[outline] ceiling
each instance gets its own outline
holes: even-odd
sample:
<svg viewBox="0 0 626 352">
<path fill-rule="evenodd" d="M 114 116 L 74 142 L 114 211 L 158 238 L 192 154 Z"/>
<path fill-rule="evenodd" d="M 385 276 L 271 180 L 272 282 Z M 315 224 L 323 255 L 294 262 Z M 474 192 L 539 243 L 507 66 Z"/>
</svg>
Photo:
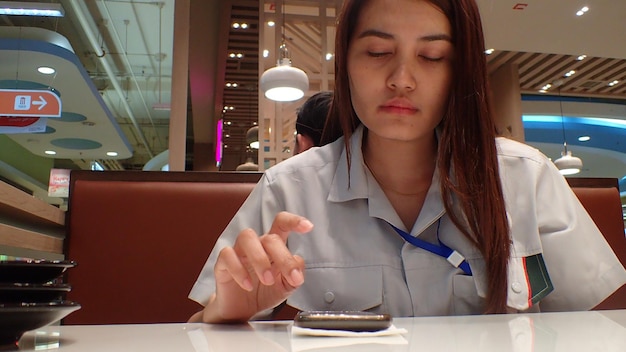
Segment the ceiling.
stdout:
<svg viewBox="0 0 626 352">
<path fill-rule="evenodd" d="M 174 42 L 174 0 L 153 1 L 145 0 L 59 0 L 67 14 L 61 19 L 0 16 L 0 61 L 16 63 L 0 67 L 0 84 L 9 84 L 13 81 L 31 81 L 57 89 L 62 97 L 65 115 L 48 121 L 55 133 L 11 135 L 11 139 L 40 156 L 55 139 L 77 138 L 101 143 L 97 148 L 59 148 L 55 157 L 55 164 L 84 168 L 93 160 L 99 160 L 109 169 L 141 169 L 151 159 L 168 149 Z M 260 71 L 275 66 L 275 43 L 283 31 L 294 65 L 308 73 L 311 83 L 307 97 L 321 89 L 332 89 L 333 62 L 323 59 L 324 48 L 332 48 L 332 27 L 339 0 L 288 0 L 283 8 L 280 1 L 232 0 L 189 0 L 190 12 L 187 147 L 187 169 L 193 169 L 193 152 L 209 145 L 214 149 L 216 120 L 224 118 L 224 158 L 221 170 L 232 170 L 247 158 L 245 134 L 258 120 L 269 102 L 262 96 L 259 101 L 258 80 Z M 535 116 L 563 113 L 566 117 L 602 117 L 626 120 L 626 52 L 622 33 L 626 33 L 626 2 L 607 0 L 530 0 L 524 1 L 478 0 L 484 23 L 487 47 L 495 50 L 487 58 L 492 72 L 505 63 L 518 65 L 524 113 Z M 622 125 L 605 126 L 585 120 L 542 121 L 535 117 L 525 124 L 527 141 L 555 159 L 562 149 L 563 133 L 559 128 L 565 127 L 570 149 L 584 160 L 585 168 L 580 176 L 621 177 L 626 174 L 626 144 Z M 45 28 L 66 38 L 74 54 L 55 55 L 52 49 L 39 46 L 14 48 L 6 39 L 24 36 L 24 27 Z M 58 64 L 56 77 L 34 75 L 31 68 L 44 62 Z M 545 94 L 537 91 L 546 84 L 561 81 L 560 93 L 553 88 Z M 560 103 L 544 98 L 557 95 L 585 99 Z M 601 135 L 583 144 L 574 139 L 580 133 Z M 266 27 L 268 19 L 286 23 L 284 27 Z M 574 13 L 585 4 L 590 11 L 580 18 Z M 247 29 L 231 27 L 233 22 L 248 23 Z M 293 116 L 283 116 L 285 127 L 292 123 Z M 571 78 L 562 77 L 568 70 L 577 70 Z M 230 53 L 242 53 L 242 58 L 229 58 Z M 107 151 L 118 151 L 117 157 L 106 156 Z M 287 127 L 283 132 L 287 140 L 292 131 Z M 616 79 L 621 82 L 611 88 L 607 84 Z M 320 4 L 326 4 L 328 11 L 318 11 Z M 266 58 L 261 55 L 265 48 L 271 54 Z M 238 82 L 236 89 L 224 84 Z M 583 54 L 588 55 L 582 62 L 576 59 Z M 235 109 L 223 111 L 229 105 Z"/>
</svg>

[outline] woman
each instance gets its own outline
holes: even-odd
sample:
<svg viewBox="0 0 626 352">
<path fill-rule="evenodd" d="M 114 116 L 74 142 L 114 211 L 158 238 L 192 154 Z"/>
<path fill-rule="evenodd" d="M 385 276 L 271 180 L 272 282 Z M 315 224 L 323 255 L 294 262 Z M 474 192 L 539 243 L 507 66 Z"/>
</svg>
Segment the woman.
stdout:
<svg viewBox="0 0 626 352">
<path fill-rule="evenodd" d="M 323 139 L 336 142 L 294 157 L 269 169 L 218 241 L 189 297 L 206 306 L 189 320 L 213 322 L 246 321 L 285 302 L 300 310 L 367 310 L 401 316 L 498 313 L 526 311 L 590 309 L 626 282 L 626 272 L 558 171 L 544 155 L 523 144 L 496 137 L 489 106 L 482 31 L 477 7 L 473 0 L 346 0 L 338 23 L 336 45 L 336 91 Z"/>
</svg>

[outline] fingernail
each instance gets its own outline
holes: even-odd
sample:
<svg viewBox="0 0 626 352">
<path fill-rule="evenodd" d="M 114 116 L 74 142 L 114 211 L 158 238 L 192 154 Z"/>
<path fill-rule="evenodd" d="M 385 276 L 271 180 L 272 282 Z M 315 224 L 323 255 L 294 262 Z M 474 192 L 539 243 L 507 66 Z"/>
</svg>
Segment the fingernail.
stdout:
<svg viewBox="0 0 626 352">
<path fill-rule="evenodd" d="M 290 275 L 291 279 L 293 285 L 298 286 L 300 285 L 304 282 L 304 278 L 301 271 L 298 269 L 293 269 Z"/>
<path fill-rule="evenodd" d="M 264 282 L 266 285 L 270 285 L 274 284 L 274 276 L 273 276 L 271 271 L 269 270 L 268 270 L 264 272 L 263 276 Z"/>
<path fill-rule="evenodd" d="M 251 280 L 247 278 L 241 283 L 243 284 L 243 288 L 248 291 L 252 291 L 253 290 L 253 286 L 251 281 L 249 281 Z"/>
<path fill-rule="evenodd" d="M 300 225 L 302 225 L 308 228 L 312 228 L 313 227 L 313 223 L 311 222 L 307 219 L 303 219 L 300 221 Z"/>
</svg>

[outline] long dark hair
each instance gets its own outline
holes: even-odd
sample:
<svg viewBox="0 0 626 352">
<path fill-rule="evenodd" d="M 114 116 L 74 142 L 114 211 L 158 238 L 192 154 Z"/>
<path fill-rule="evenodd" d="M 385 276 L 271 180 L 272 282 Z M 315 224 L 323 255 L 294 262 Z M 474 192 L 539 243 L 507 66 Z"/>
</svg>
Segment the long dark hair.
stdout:
<svg viewBox="0 0 626 352">
<path fill-rule="evenodd" d="M 488 85 L 483 32 L 478 8 L 474 0 L 428 0 L 446 15 L 451 25 L 455 52 L 453 66 L 453 78 L 446 112 L 439 126 L 438 165 L 441 181 L 442 196 L 447 213 L 458 228 L 480 251 L 486 263 L 488 284 L 485 313 L 506 313 L 507 289 L 507 269 L 510 252 L 509 229 L 499 172 L 495 141 L 496 131 L 488 95 L 489 89 Z M 369 0 L 345 0 L 337 23 L 335 49 L 335 95 L 322 139 L 322 143 L 330 142 L 342 136 L 349 155 L 349 139 L 356 127 L 361 123 L 352 106 L 347 69 L 347 53 L 360 13 Z"/>
</svg>

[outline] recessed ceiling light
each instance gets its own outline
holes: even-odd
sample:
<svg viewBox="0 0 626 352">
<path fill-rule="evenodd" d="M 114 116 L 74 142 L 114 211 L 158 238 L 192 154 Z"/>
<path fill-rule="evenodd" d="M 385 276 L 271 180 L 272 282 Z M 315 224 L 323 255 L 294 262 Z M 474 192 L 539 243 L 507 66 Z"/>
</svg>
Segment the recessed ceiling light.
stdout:
<svg viewBox="0 0 626 352">
<path fill-rule="evenodd" d="M 570 77 L 576 73 L 576 71 L 575 70 L 571 70 L 564 75 L 566 77 Z"/>
<path fill-rule="evenodd" d="M 581 61 L 587 58 L 587 55 L 586 55 L 582 54 L 584 55 L 579 55 L 577 58 L 578 61 Z"/>
<path fill-rule="evenodd" d="M 582 8 L 578 11 L 577 11 L 576 15 L 579 16 L 581 16 L 584 15 L 587 11 L 588 13 L 589 7 L 585 6 Z"/>
<path fill-rule="evenodd" d="M 485 50 L 485 54 L 490 55 L 495 51 L 495 49 L 491 49 L 493 48 Z"/>
<path fill-rule="evenodd" d="M 264 51 L 263 49 L 263 57 L 266 58 L 269 56 L 269 50 L 265 49 Z"/>
<path fill-rule="evenodd" d="M 578 140 L 581 142 L 585 142 L 590 140 L 592 138 L 589 136 L 582 136 L 578 137 Z"/>
<path fill-rule="evenodd" d="M 56 155 L 56 152 L 52 150 L 47 150 L 43 152 L 46 154 L 49 155 Z"/>
<path fill-rule="evenodd" d="M 270 21 L 267 22 L 267 24 L 269 27 L 273 27 L 275 26 L 275 22 L 270 20 Z"/>
<path fill-rule="evenodd" d="M 38 72 L 49 75 L 49 74 L 53 74 L 57 71 L 54 68 L 45 66 L 38 67 Z"/>
<path fill-rule="evenodd" d="M 118 153 L 113 151 L 110 151 L 105 154 L 108 156 L 114 157 L 119 155 L 118 154 Z"/>
</svg>

